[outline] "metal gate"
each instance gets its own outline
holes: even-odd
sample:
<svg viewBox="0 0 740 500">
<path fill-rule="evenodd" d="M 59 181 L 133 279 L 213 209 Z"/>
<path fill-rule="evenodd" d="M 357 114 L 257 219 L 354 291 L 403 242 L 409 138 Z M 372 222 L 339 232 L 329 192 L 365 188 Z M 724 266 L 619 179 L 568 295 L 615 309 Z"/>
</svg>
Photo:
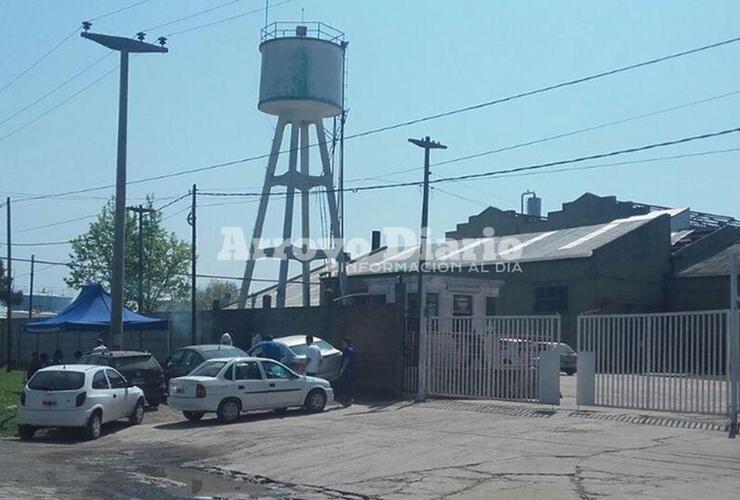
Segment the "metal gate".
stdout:
<svg viewBox="0 0 740 500">
<path fill-rule="evenodd" d="M 663 411 L 710 414 L 727 414 L 731 398 L 729 374 L 729 311 L 701 311 L 620 315 L 585 315 L 578 318 L 578 404 L 606 406 Z"/>
<path fill-rule="evenodd" d="M 425 382 L 424 392 L 434 396 L 547 402 L 555 404 L 559 403 L 559 354 L 552 349 L 560 342 L 560 316 L 492 316 L 488 317 L 428 317 L 421 344 L 423 349 L 420 359 L 427 361 L 422 364 L 421 380 Z"/>
</svg>

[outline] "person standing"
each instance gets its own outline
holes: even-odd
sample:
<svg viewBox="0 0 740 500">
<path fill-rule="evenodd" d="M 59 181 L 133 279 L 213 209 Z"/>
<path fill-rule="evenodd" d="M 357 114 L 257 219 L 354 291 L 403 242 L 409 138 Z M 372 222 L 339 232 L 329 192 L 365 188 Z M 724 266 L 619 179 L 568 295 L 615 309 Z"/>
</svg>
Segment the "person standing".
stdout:
<svg viewBox="0 0 740 500">
<path fill-rule="evenodd" d="M 106 347 L 102 338 L 98 338 L 96 341 L 96 345 L 92 350 L 91 352 L 96 353 L 104 352 L 108 350 L 107 345 Z"/>
<path fill-rule="evenodd" d="M 282 352 L 279 345 L 274 341 L 271 335 L 265 336 L 265 340 L 262 344 L 262 351 L 263 357 L 274 360 L 280 362 L 282 359 Z"/>
<path fill-rule="evenodd" d="M 53 365 L 60 365 L 64 364 L 63 355 L 62 351 L 60 349 L 56 349 L 54 353 L 52 360 L 50 364 Z"/>
<path fill-rule="evenodd" d="M 307 376 L 316 377 L 319 371 L 322 355 L 320 348 L 314 344 L 314 340 L 313 336 L 309 334 L 305 339 L 307 347 L 306 352 L 306 360 L 305 375 Z"/>
<path fill-rule="evenodd" d="M 337 387 L 338 391 L 336 400 L 345 407 L 351 406 L 353 401 L 353 389 L 355 370 L 355 354 L 351 339 L 347 337 L 344 338 L 340 370 Z"/>
<path fill-rule="evenodd" d="M 231 336 L 229 332 L 225 332 L 221 337 L 220 342 L 221 345 L 228 346 L 233 346 L 233 341 Z"/>
<path fill-rule="evenodd" d="M 263 341 L 263 339 L 259 332 L 254 332 L 251 337 L 251 348 L 253 348 L 257 345 Z"/>
<path fill-rule="evenodd" d="M 41 362 L 39 358 L 38 352 L 34 351 L 32 355 L 31 361 L 27 369 L 26 376 L 27 380 L 30 380 L 31 378 L 42 366 Z"/>
</svg>

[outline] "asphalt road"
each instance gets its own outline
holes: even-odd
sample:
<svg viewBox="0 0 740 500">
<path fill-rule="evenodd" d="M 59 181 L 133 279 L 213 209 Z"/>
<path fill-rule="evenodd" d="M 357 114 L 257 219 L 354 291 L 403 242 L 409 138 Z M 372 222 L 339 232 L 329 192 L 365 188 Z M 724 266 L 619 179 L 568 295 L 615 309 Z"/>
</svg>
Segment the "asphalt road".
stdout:
<svg viewBox="0 0 740 500">
<path fill-rule="evenodd" d="M 192 425 L 164 407 L 160 412 L 147 414 L 143 426 L 114 425 L 98 442 L 79 442 L 74 434 L 54 432 L 28 443 L 11 439 L 0 441 L 0 498 L 58 498 L 163 499 L 196 497 L 312 499 L 548 499 L 644 498 L 657 499 L 736 498 L 740 487 L 740 441 L 728 439 L 721 420 L 682 418 L 665 414 L 627 413 L 604 409 L 593 411 L 491 402 L 433 400 L 419 404 L 404 402 L 336 408 L 313 416 L 294 410 L 283 416 L 273 414 L 247 415 L 228 427 L 209 419 Z M 568 392 L 570 380 L 562 385 Z"/>
</svg>

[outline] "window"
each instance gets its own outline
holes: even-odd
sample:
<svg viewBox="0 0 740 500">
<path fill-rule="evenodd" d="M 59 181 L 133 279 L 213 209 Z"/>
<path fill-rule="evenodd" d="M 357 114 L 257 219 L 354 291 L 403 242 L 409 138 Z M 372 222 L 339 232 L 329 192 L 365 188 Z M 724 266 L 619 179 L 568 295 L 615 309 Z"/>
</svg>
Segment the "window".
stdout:
<svg viewBox="0 0 740 500">
<path fill-rule="evenodd" d="M 535 304 L 534 309 L 536 313 L 562 313 L 568 310 L 568 286 L 543 286 L 535 288 Z"/>
<path fill-rule="evenodd" d="M 439 293 L 426 293 L 425 316 L 430 317 L 430 316 L 434 317 L 439 315 Z"/>
<path fill-rule="evenodd" d="M 262 380 L 262 376 L 256 361 L 250 361 L 248 362 L 240 362 L 235 364 L 235 380 Z"/>
<path fill-rule="evenodd" d="M 488 316 L 495 316 L 496 314 L 496 297 L 487 296 L 486 298 L 485 311 L 485 315 Z"/>
<path fill-rule="evenodd" d="M 472 295 L 455 294 L 453 297 L 453 316 L 473 316 L 473 299 Z"/>
<path fill-rule="evenodd" d="M 208 359 L 217 358 L 224 358 L 243 357 L 247 354 L 242 350 L 236 347 L 220 346 L 219 348 L 213 349 L 208 350 L 204 352 L 204 356 Z M 199 354 L 195 353 L 200 359 L 200 363 L 204 360 Z"/>
<path fill-rule="evenodd" d="M 182 361 L 183 365 L 191 370 L 198 366 L 204 361 L 202 356 L 195 352 L 190 350 L 185 352 Z"/>
<path fill-rule="evenodd" d="M 108 381 L 105 375 L 104 370 L 99 370 L 94 376 L 92 382 L 92 389 L 97 389 L 102 390 L 110 388 Z"/>
<path fill-rule="evenodd" d="M 121 388 L 126 388 L 127 384 L 124 378 L 118 373 L 112 370 L 106 370 L 106 373 L 110 382 L 110 386 L 114 389 Z"/>
<path fill-rule="evenodd" d="M 277 363 L 270 361 L 262 361 L 262 366 L 264 370 L 267 379 L 291 379 L 291 373 L 288 369 L 281 365 Z"/>
<path fill-rule="evenodd" d="M 81 372 L 65 371 L 40 371 L 35 374 L 28 383 L 28 387 L 33 390 L 58 391 L 76 390 L 82 388 L 85 378 L 85 374 Z"/>
<path fill-rule="evenodd" d="M 216 377 L 221 370 L 227 363 L 227 361 L 209 361 L 199 365 L 191 374 L 193 376 Z"/>
<path fill-rule="evenodd" d="M 224 379 L 229 380 L 233 380 L 234 378 L 234 366 L 232 363 L 227 369 L 224 373 Z"/>
<path fill-rule="evenodd" d="M 185 350 L 180 350 L 176 351 L 171 355 L 169 359 L 172 363 L 176 365 L 180 364 L 184 356 L 187 351 Z"/>
</svg>

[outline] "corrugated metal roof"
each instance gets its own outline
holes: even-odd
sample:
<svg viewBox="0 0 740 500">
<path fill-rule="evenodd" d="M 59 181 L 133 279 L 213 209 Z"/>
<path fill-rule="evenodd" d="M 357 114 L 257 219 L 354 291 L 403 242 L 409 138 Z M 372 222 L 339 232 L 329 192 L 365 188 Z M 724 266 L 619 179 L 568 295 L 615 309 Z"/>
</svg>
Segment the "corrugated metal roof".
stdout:
<svg viewBox="0 0 740 500">
<path fill-rule="evenodd" d="M 736 243 L 711 257 L 691 266 L 678 274 L 682 277 L 728 276 L 730 271 L 730 259 L 733 254 L 738 256 L 740 261 L 740 243 Z"/>
</svg>

